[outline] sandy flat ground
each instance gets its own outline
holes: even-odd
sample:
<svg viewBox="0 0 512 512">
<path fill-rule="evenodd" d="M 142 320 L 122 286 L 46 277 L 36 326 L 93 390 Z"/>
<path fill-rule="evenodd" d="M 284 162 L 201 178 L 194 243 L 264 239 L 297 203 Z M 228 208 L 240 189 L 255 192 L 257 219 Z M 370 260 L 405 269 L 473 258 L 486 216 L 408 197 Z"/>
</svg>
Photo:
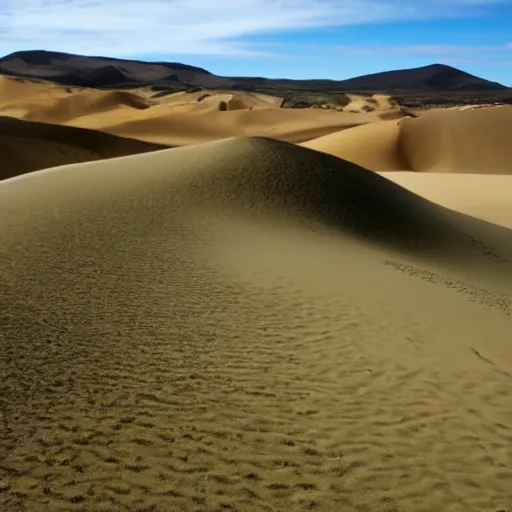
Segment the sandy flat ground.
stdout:
<svg viewBox="0 0 512 512">
<path fill-rule="evenodd" d="M 0 511 L 60 511 L 355 511 L 493 512 L 512 508 L 512 180 L 510 150 L 503 134 L 512 123 L 511 109 L 501 107 L 431 112 L 417 119 L 401 118 L 389 97 L 352 97 L 349 111 L 282 109 L 279 98 L 220 91 L 159 96 L 140 92 L 74 90 L 1 78 L 0 115 L 0 293 Z"/>
</svg>

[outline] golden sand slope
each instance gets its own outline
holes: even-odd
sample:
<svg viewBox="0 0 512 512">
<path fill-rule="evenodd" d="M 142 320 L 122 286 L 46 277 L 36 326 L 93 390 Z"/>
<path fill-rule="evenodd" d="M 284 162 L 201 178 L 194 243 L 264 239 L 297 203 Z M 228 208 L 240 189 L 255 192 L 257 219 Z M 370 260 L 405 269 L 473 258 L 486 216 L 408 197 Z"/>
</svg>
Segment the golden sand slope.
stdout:
<svg viewBox="0 0 512 512">
<path fill-rule="evenodd" d="M 404 119 L 400 124 L 401 129 L 399 141 L 400 149 L 410 168 L 416 171 L 473 173 L 512 174 L 512 147 L 510 134 L 512 130 L 512 105 L 464 110 L 451 110 L 430 112 L 417 119 Z"/>
<path fill-rule="evenodd" d="M 134 116 L 138 110 L 144 110 L 149 108 L 153 105 L 150 101 L 134 93 L 126 91 L 112 91 L 84 90 L 75 93 L 64 98 L 55 98 L 53 102 L 49 102 L 44 106 L 37 102 L 27 108 L 27 114 L 22 118 L 29 120 L 62 124 L 91 114 L 100 115 L 107 112 L 111 113 L 114 112 L 124 111 L 133 112 Z"/>
<path fill-rule="evenodd" d="M 325 136 L 302 143 L 302 146 L 336 156 L 357 164 L 374 171 L 391 171 L 404 170 L 408 167 L 400 154 L 398 148 L 398 141 L 399 131 L 398 120 L 375 122 L 350 129 L 332 133 Z"/>
<path fill-rule="evenodd" d="M 158 150 L 165 147 L 130 139 L 123 138 L 104 133 L 83 129 L 71 127 L 29 122 L 9 117 L 0 117 L 0 153 L 1 157 L 0 172 L 0 180 L 37 170 L 55 166 L 110 158 Z"/>
<path fill-rule="evenodd" d="M 155 143 L 176 146 L 189 145 L 237 136 L 265 136 L 289 142 L 301 142 L 333 132 L 379 120 L 378 117 L 365 114 L 357 114 L 316 109 L 279 109 L 273 108 L 253 110 L 239 110 L 229 111 L 207 110 L 203 112 L 178 112 L 163 105 L 144 111 L 135 118 L 128 112 L 125 117 L 112 112 L 100 116 L 92 115 L 66 124 L 85 127 Z"/>
<path fill-rule="evenodd" d="M 46 170 L 0 183 L 0 235 L 1 239 L 0 350 L 0 510 L 94 510 L 216 510 L 429 511 L 496 510 L 510 506 L 512 471 L 512 352 L 509 341 L 512 330 L 512 231 L 443 209 L 377 175 L 330 156 L 268 139 L 232 139 L 202 145 Z"/>
<path fill-rule="evenodd" d="M 38 98 L 40 102 L 44 103 L 50 99 L 57 97 L 65 97 L 80 88 L 72 88 L 50 83 L 26 79 L 13 78 L 0 75 L 0 108 L 5 108 L 13 104 L 17 104 Z"/>
<path fill-rule="evenodd" d="M 127 91 L 110 91 L 82 88 L 73 88 L 52 84 L 17 80 L 0 76 L 0 114 L 16 117 L 26 120 L 56 124 L 60 124 L 92 114 L 99 115 L 106 112 L 117 112 L 121 110 L 133 111 L 144 110 L 156 103 L 138 94 Z"/>
<path fill-rule="evenodd" d="M 0 114 L 27 120 L 99 130 L 116 135 L 169 146 L 187 145 L 236 136 L 264 136 L 291 142 L 301 142 L 352 127 L 379 121 L 383 118 L 402 116 L 401 112 L 384 101 L 371 100 L 372 112 L 352 108 L 353 112 L 343 112 L 319 109 L 282 109 L 283 98 L 249 92 L 215 91 L 183 92 L 167 95 L 148 90 L 120 91 L 108 91 L 60 86 L 23 81 L 0 77 Z M 361 105 L 367 105 L 369 100 L 363 98 Z"/>
<path fill-rule="evenodd" d="M 155 94 L 151 97 L 154 99 L 159 96 L 159 103 L 191 111 L 204 110 L 207 108 L 219 111 L 221 102 L 226 102 L 226 110 L 253 109 L 267 108 L 271 107 L 280 108 L 283 103 L 283 99 L 278 97 L 258 93 L 242 92 L 219 93 L 215 91 L 209 91 L 187 92 L 184 91 L 162 96 Z"/>
<path fill-rule="evenodd" d="M 432 175 L 420 173 L 386 172 L 383 176 L 411 191 L 429 200 L 468 215 L 474 216 L 492 223 L 512 229 L 512 207 L 510 207 L 512 195 L 512 179 L 504 175 L 450 174 L 438 174 Z"/>
</svg>

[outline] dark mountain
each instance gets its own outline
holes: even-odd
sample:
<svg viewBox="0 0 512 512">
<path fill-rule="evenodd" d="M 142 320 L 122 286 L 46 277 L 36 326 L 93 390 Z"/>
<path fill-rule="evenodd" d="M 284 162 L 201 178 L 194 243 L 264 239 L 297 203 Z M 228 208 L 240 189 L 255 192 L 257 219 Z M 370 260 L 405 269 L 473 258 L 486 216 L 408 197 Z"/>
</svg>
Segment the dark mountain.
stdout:
<svg viewBox="0 0 512 512">
<path fill-rule="evenodd" d="M 507 88 L 498 83 L 485 80 L 455 68 L 441 64 L 432 65 L 410 69 L 390 71 L 361 76 L 343 81 L 345 86 L 350 89 L 365 90 L 372 90 L 377 85 L 379 90 L 410 90 L 443 91 L 449 90 L 460 91 L 502 90 Z"/>
<path fill-rule="evenodd" d="M 66 85 L 71 85 L 103 88 L 107 87 L 151 85 L 156 84 L 177 86 L 175 84 L 196 85 L 207 87 L 225 87 L 231 84 L 231 80 L 216 76 L 201 68 L 178 63 L 145 62 L 141 61 L 101 57 L 92 57 L 40 50 L 16 52 L 0 59 L 0 74 L 21 77 L 47 80 Z"/>
<path fill-rule="evenodd" d="M 330 80 L 305 80 L 271 79 L 259 77 L 222 77 L 213 74 L 204 69 L 179 63 L 155 62 L 148 62 L 101 57 L 91 57 L 38 50 L 13 53 L 0 59 L 0 74 L 26 78 L 43 79 L 67 85 L 84 86 L 100 88 L 127 87 L 150 85 L 161 88 L 180 89 L 187 89 L 195 87 L 247 90 L 265 89 L 270 90 L 349 91 L 398 92 L 415 91 L 419 92 L 440 91 L 495 91 L 508 89 L 503 85 L 483 79 L 449 66 L 437 64 L 417 68 L 382 72 L 340 81 Z"/>
</svg>

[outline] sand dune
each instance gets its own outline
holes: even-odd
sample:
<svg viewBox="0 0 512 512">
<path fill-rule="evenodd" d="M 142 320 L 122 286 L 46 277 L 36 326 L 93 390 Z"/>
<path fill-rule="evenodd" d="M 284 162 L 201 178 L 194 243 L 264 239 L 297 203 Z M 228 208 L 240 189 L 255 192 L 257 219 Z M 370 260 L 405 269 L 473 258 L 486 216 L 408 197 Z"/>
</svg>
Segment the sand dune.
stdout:
<svg viewBox="0 0 512 512">
<path fill-rule="evenodd" d="M 407 169 L 407 164 L 400 154 L 398 146 L 398 138 L 400 129 L 396 120 L 371 123 L 339 132 L 332 133 L 325 136 L 302 143 L 302 146 L 339 157 L 374 171 L 394 171 Z"/>
<path fill-rule="evenodd" d="M 92 114 L 98 115 L 107 111 L 115 111 L 120 108 L 143 109 L 149 108 L 153 103 L 140 95 L 127 91 L 105 91 L 90 89 L 65 87 L 51 84 L 17 80 L 0 76 L 0 114 L 17 116 L 22 119 L 55 124 L 60 124 L 73 119 Z"/>
<path fill-rule="evenodd" d="M 349 94 L 350 102 L 342 111 L 331 109 L 282 109 L 283 99 L 275 96 L 237 91 L 204 90 L 163 94 L 148 87 L 132 91 L 73 88 L 31 81 L 0 77 L 0 114 L 21 119 L 98 131 L 163 147 L 185 146 L 238 136 L 266 137 L 302 145 L 358 164 L 373 171 L 386 172 L 401 170 L 424 172 L 449 172 L 491 174 L 510 174 L 511 152 L 507 127 L 512 125 L 512 106 L 472 106 L 468 108 L 438 109 L 425 113 L 416 119 L 408 117 L 392 97 L 383 94 L 365 95 Z M 68 156 L 56 160 L 52 157 L 30 165 L 20 164 L 20 168 L 34 169 L 91 159 L 91 155 L 82 152 L 82 156 Z M 113 156 L 141 152 L 136 147 Z M 53 155 L 63 152 L 59 148 Z"/>
<path fill-rule="evenodd" d="M 165 147 L 136 140 L 119 137 L 95 131 L 71 127 L 30 122 L 8 117 L 0 117 L 0 152 L 2 159 L 0 170 L 0 180 L 37 170 L 67 164 L 98 160 L 158 150 Z"/>
<path fill-rule="evenodd" d="M 352 107 L 353 112 L 343 112 L 320 109 L 280 109 L 284 99 L 274 96 L 244 92 L 206 90 L 162 95 L 146 89 L 130 91 L 106 91 L 82 88 L 75 88 L 30 82 L 23 82 L 10 78 L 4 78 L 0 83 L 0 93 L 7 92 L 0 101 L 0 114 L 40 122 L 58 124 L 103 131 L 111 134 L 138 139 L 146 142 L 171 146 L 189 145 L 237 136 L 265 136 L 289 142 L 299 143 L 334 132 L 388 118 L 404 117 L 400 110 L 387 103 L 384 99 L 371 101 L 373 111 L 369 112 L 363 108 L 370 100 L 360 97 Z"/>
<path fill-rule="evenodd" d="M 63 98 L 55 98 L 53 102 L 42 106 L 40 101 L 28 108 L 27 113 L 22 119 L 61 124 L 93 114 L 97 115 L 106 112 L 115 112 L 119 109 L 145 110 L 151 107 L 152 103 L 146 99 L 136 94 L 126 91 L 107 91 L 83 90 Z"/>
<path fill-rule="evenodd" d="M 275 140 L 236 138 L 201 145 L 44 170 L 0 183 L 1 286 L 0 303 L 0 412 L 0 509 L 5 510 L 311 510 L 377 511 L 496 510 L 510 506 L 512 391 L 512 355 L 508 335 L 512 330 L 512 230 L 438 206 L 383 177 L 335 157 Z M 511 204 L 503 203 L 503 216 L 510 215 Z"/>
<path fill-rule="evenodd" d="M 512 174 L 512 145 L 510 141 L 510 133 L 512 129 L 512 105 L 464 110 L 451 110 L 430 112 L 416 119 L 407 118 L 400 122 L 399 149 L 411 168 L 416 171 L 504 174 Z"/>
<path fill-rule="evenodd" d="M 348 113 L 316 109 L 269 109 L 221 111 L 210 109 L 204 112 L 192 113 L 165 109 L 164 105 L 142 112 L 136 119 L 131 116 L 122 117 L 117 114 L 85 117 L 66 124 L 89 128 L 154 143 L 180 146 L 212 141 L 237 136 L 269 137 L 288 142 L 298 143 L 344 129 L 379 120 L 377 116 L 373 117 L 367 114 Z"/>
<path fill-rule="evenodd" d="M 17 79 L 0 75 L 0 107 L 2 109 L 11 104 L 15 107 L 29 100 L 39 99 L 40 102 L 44 102 L 47 98 L 61 97 L 65 97 L 78 90 L 83 90 L 79 88 L 64 87 L 60 85 L 33 80 L 23 79 Z"/>
<path fill-rule="evenodd" d="M 512 194 L 512 180 L 506 175 L 450 174 L 437 174 L 433 175 L 420 173 L 399 173 L 387 172 L 382 175 L 405 188 L 429 200 L 462 213 L 476 217 L 492 223 L 512 229 L 512 208 L 510 207 Z"/>
<path fill-rule="evenodd" d="M 208 91 L 201 90 L 196 92 L 190 92 L 184 91 L 166 95 L 160 98 L 160 103 L 177 107 L 187 107 L 189 111 L 210 109 L 213 110 L 219 110 L 219 105 L 223 100 L 227 105 L 227 110 L 254 109 L 274 107 L 277 108 L 281 107 L 283 103 L 283 99 L 279 97 L 257 93 L 241 92 L 230 92 Z M 158 94 L 153 97 L 159 96 Z"/>
</svg>

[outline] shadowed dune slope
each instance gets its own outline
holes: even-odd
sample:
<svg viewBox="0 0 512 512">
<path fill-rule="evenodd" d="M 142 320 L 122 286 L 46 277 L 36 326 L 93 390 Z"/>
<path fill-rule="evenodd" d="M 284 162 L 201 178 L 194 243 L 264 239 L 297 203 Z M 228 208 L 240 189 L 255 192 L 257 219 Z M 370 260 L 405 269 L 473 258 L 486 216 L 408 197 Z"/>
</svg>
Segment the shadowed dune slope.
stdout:
<svg viewBox="0 0 512 512">
<path fill-rule="evenodd" d="M 302 143 L 301 146 L 330 154 L 359 165 L 373 171 L 390 171 L 405 170 L 408 166 L 399 152 L 398 143 L 399 131 L 398 120 L 371 123 L 339 132 L 332 133 L 325 136 Z"/>
<path fill-rule="evenodd" d="M 439 110 L 427 113 L 416 119 L 409 118 L 401 120 L 399 140 L 400 151 L 412 170 L 423 172 L 446 172 L 504 174 L 512 174 L 512 147 L 510 134 L 512 130 L 512 105 L 486 108 L 475 108 L 468 110 Z"/>
<path fill-rule="evenodd" d="M 274 140 L 240 138 L 35 172 L 0 183 L 0 413 L 0 508 L 7 511 L 52 510 L 192 510 L 295 511 L 492 510 L 506 507 L 511 495 L 512 352 L 507 334 L 512 330 L 512 254 L 511 231 L 440 207 L 371 172 L 331 156 Z"/>
<path fill-rule="evenodd" d="M 167 147 L 85 129 L 25 121 L 8 117 L 0 117 L 0 180 L 37 170 L 61 165 L 98 160 L 158 150 Z"/>
</svg>

